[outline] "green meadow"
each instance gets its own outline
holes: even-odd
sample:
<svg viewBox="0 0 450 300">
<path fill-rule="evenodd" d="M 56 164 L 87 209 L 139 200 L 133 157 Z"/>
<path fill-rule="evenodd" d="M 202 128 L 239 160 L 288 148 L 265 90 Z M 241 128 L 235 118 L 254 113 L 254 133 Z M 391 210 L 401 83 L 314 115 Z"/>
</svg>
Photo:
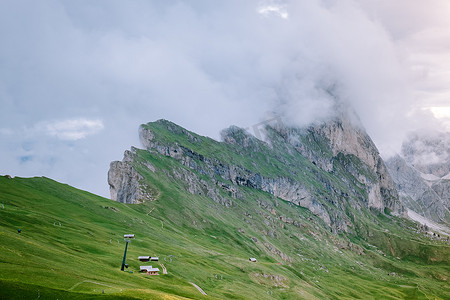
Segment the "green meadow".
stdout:
<svg viewBox="0 0 450 300">
<path fill-rule="evenodd" d="M 231 207 L 225 207 L 206 197 L 188 194 L 173 178 L 148 174 L 159 193 L 157 200 L 140 204 L 124 204 L 112 201 L 46 178 L 16 178 L 0 177 L 0 299 L 253 299 L 449 299 L 450 249 L 448 243 L 431 239 L 415 229 L 416 225 L 408 221 L 387 215 L 370 212 L 361 215 L 357 223 L 361 227 L 360 233 L 333 235 L 324 223 L 305 209 L 288 203 L 263 192 L 243 188 L 244 197 Z M 125 245 L 123 234 L 134 233 L 136 238 L 129 243 L 126 262 L 130 266 L 124 271 L 120 270 Z M 150 276 L 139 272 L 139 266 L 149 264 L 160 269 L 160 276 Z M 159 256 L 159 262 L 142 263 L 136 258 L 142 255 Z M 202 295 L 190 282 L 201 287 L 208 296 Z M 167 268 L 168 274 L 162 274 L 161 263 Z M 258 262 L 250 262 L 249 257 L 255 257 Z M 297 223 L 286 221 L 287 215 Z"/>
</svg>

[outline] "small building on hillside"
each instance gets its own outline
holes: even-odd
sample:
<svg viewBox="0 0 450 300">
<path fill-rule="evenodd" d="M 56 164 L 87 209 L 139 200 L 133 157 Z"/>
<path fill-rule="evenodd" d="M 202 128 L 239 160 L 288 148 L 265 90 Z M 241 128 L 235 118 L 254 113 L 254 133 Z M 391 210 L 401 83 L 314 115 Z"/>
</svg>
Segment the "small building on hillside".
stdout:
<svg viewBox="0 0 450 300">
<path fill-rule="evenodd" d="M 258 261 L 255 259 L 257 258 L 249 258 L 249 261 L 254 262 Z"/>
<path fill-rule="evenodd" d="M 151 257 L 150 260 L 153 261 L 157 261 L 160 259 L 157 257 Z"/>
<path fill-rule="evenodd" d="M 140 272 L 146 272 L 148 276 L 149 275 L 159 275 L 158 272 L 160 271 L 159 268 L 154 268 L 151 266 L 140 266 Z"/>
<path fill-rule="evenodd" d="M 141 261 L 146 262 L 150 260 L 150 256 L 140 256 L 137 258 Z"/>
</svg>

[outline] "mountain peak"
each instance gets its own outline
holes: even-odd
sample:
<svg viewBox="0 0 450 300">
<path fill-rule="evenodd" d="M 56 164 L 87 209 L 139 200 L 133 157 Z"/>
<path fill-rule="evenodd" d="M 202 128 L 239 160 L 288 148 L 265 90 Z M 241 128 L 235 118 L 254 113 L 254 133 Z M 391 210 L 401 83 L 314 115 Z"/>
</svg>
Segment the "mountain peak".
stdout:
<svg viewBox="0 0 450 300">
<path fill-rule="evenodd" d="M 278 130 L 288 143 L 292 145 L 305 157 L 325 171 L 331 172 L 335 169 L 334 162 L 340 156 L 356 157 L 369 171 L 373 173 L 373 178 L 369 180 L 365 180 L 365 184 L 369 186 L 369 206 L 379 209 L 383 209 L 386 207 L 393 211 L 401 214 L 405 213 L 403 206 L 398 199 L 398 195 L 395 185 L 377 148 L 368 134 L 360 124 L 355 125 L 351 120 L 348 114 L 343 112 L 334 118 L 324 122 L 311 125 L 305 128 L 298 129 L 294 127 Z M 352 164 L 344 166 L 350 171 L 356 166 Z"/>
<path fill-rule="evenodd" d="M 185 182 L 187 191 L 197 194 L 205 195 L 217 202 L 229 206 L 241 199 L 245 188 L 263 191 L 293 204 L 307 208 L 335 230 L 351 231 L 349 216 L 344 214 L 347 206 L 357 210 L 373 208 L 383 213 L 387 209 L 396 214 L 404 214 L 403 207 L 399 201 L 396 189 L 374 144 L 363 129 L 353 126 L 347 119 L 339 118 L 328 122 L 303 128 L 280 126 L 266 127 L 267 143 L 258 139 L 239 127 L 232 126 L 222 131 L 223 143 L 195 134 L 171 122 L 163 120 L 142 125 L 139 130 L 140 138 L 147 154 L 139 150 L 134 151 L 135 159 L 130 159 L 130 152 L 124 161 L 111 163 L 110 179 L 112 199 L 129 203 L 147 201 L 146 194 L 152 197 L 158 192 L 152 192 L 151 182 L 145 181 L 147 169 L 157 173 L 159 168 L 151 167 L 145 163 L 145 157 L 169 157 L 177 162 L 163 171 Z M 221 194 L 224 189 L 229 195 Z"/>
</svg>

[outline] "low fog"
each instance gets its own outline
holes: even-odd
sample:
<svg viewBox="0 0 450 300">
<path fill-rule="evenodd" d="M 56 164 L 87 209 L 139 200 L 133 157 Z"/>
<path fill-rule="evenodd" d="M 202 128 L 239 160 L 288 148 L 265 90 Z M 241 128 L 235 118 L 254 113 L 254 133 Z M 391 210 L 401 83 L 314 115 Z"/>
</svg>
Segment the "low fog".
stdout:
<svg viewBox="0 0 450 300">
<path fill-rule="evenodd" d="M 11 1 L 0 2 L 0 142 L 0 173 L 18 176 L 45 176 L 108 197 L 107 172 L 110 161 L 122 159 L 123 151 L 133 145 L 139 147 L 137 130 L 140 124 L 162 118 L 170 120 L 192 131 L 218 139 L 221 130 L 233 124 L 246 128 L 277 115 L 287 125 L 304 126 L 333 116 L 335 99 L 353 108 L 385 158 L 398 152 L 404 137 L 410 132 L 424 127 L 442 131 L 450 131 L 448 78 L 450 70 L 449 4 L 447 0 L 377 1 L 373 0 L 243 1 Z"/>
</svg>

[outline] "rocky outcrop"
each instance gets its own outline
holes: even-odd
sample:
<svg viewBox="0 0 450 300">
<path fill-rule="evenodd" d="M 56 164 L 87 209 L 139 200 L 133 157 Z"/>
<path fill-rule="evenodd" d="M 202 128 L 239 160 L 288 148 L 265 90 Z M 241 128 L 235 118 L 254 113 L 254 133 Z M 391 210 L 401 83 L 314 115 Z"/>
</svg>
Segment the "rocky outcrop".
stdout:
<svg viewBox="0 0 450 300">
<path fill-rule="evenodd" d="M 140 198 L 138 194 L 140 193 L 139 181 L 142 179 L 142 176 L 134 170 L 134 169 L 128 162 L 115 161 L 110 164 L 110 168 L 108 174 L 108 182 L 110 189 L 111 199 L 119 202 L 128 203 L 138 203 L 137 199 Z"/>
<path fill-rule="evenodd" d="M 233 201 L 223 196 L 222 196 L 217 186 L 220 186 L 223 190 L 228 191 L 235 197 L 237 196 L 237 192 L 233 189 L 234 194 L 232 193 L 232 189 L 226 185 L 216 182 L 216 186 L 213 185 L 203 179 L 201 179 L 194 173 L 183 168 L 180 168 L 172 170 L 172 174 L 175 178 L 184 182 L 187 184 L 187 191 L 192 194 L 206 196 L 226 207 L 233 206 Z"/>
<path fill-rule="evenodd" d="M 109 171 L 108 172 L 108 183 L 110 187 L 110 194 L 112 200 L 124 203 L 134 204 L 155 199 L 154 198 L 154 192 L 146 183 L 142 182 L 143 177 L 134 168 L 132 164 L 133 158 L 133 153 L 130 151 L 126 151 L 124 155 L 123 161 L 117 161 L 111 162 Z M 151 164 L 147 163 L 147 164 L 150 169 L 154 168 Z"/>
<path fill-rule="evenodd" d="M 418 171 L 407 163 L 403 158 L 398 155 L 389 159 L 387 162 L 389 169 L 397 185 L 401 198 L 406 206 L 426 218 L 437 221 L 443 221 L 445 218 L 445 213 L 446 209 L 442 202 L 440 197 L 425 181 L 422 177 L 419 171 Z"/>
<path fill-rule="evenodd" d="M 288 281 L 286 277 L 281 275 L 277 275 L 261 273 L 252 273 L 251 275 L 250 273 L 250 278 L 255 280 L 258 284 L 274 287 L 285 288 L 290 288 L 287 284 Z"/>
<path fill-rule="evenodd" d="M 355 156 L 359 161 L 343 164 L 348 172 L 352 173 L 355 178 L 365 186 L 368 197 L 368 207 L 374 208 L 380 210 L 388 209 L 397 214 L 405 215 L 405 210 L 398 196 L 397 190 L 384 162 L 381 157 L 377 148 L 371 139 L 363 129 L 351 123 L 349 119 L 343 115 L 331 121 L 317 125 L 313 125 L 305 129 L 290 128 L 286 129 L 278 129 L 288 142 L 294 146 L 296 150 L 313 163 L 325 171 L 329 172 L 333 171 L 333 161 L 337 158 L 339 154 Z M 354 166 L 361 162 L 366 166 Z M 365 172 L 361 172 L 362 167 Z"/>
<path fill-rule="evenodd" d="M 264 245 L 268 251 L 274 254 L 280 256 L 283 261 L 291 263 L 293 262 L 293 259 L 287 255 L 271 244 L 267 242 L 263 244 Z"/>
</svg>

